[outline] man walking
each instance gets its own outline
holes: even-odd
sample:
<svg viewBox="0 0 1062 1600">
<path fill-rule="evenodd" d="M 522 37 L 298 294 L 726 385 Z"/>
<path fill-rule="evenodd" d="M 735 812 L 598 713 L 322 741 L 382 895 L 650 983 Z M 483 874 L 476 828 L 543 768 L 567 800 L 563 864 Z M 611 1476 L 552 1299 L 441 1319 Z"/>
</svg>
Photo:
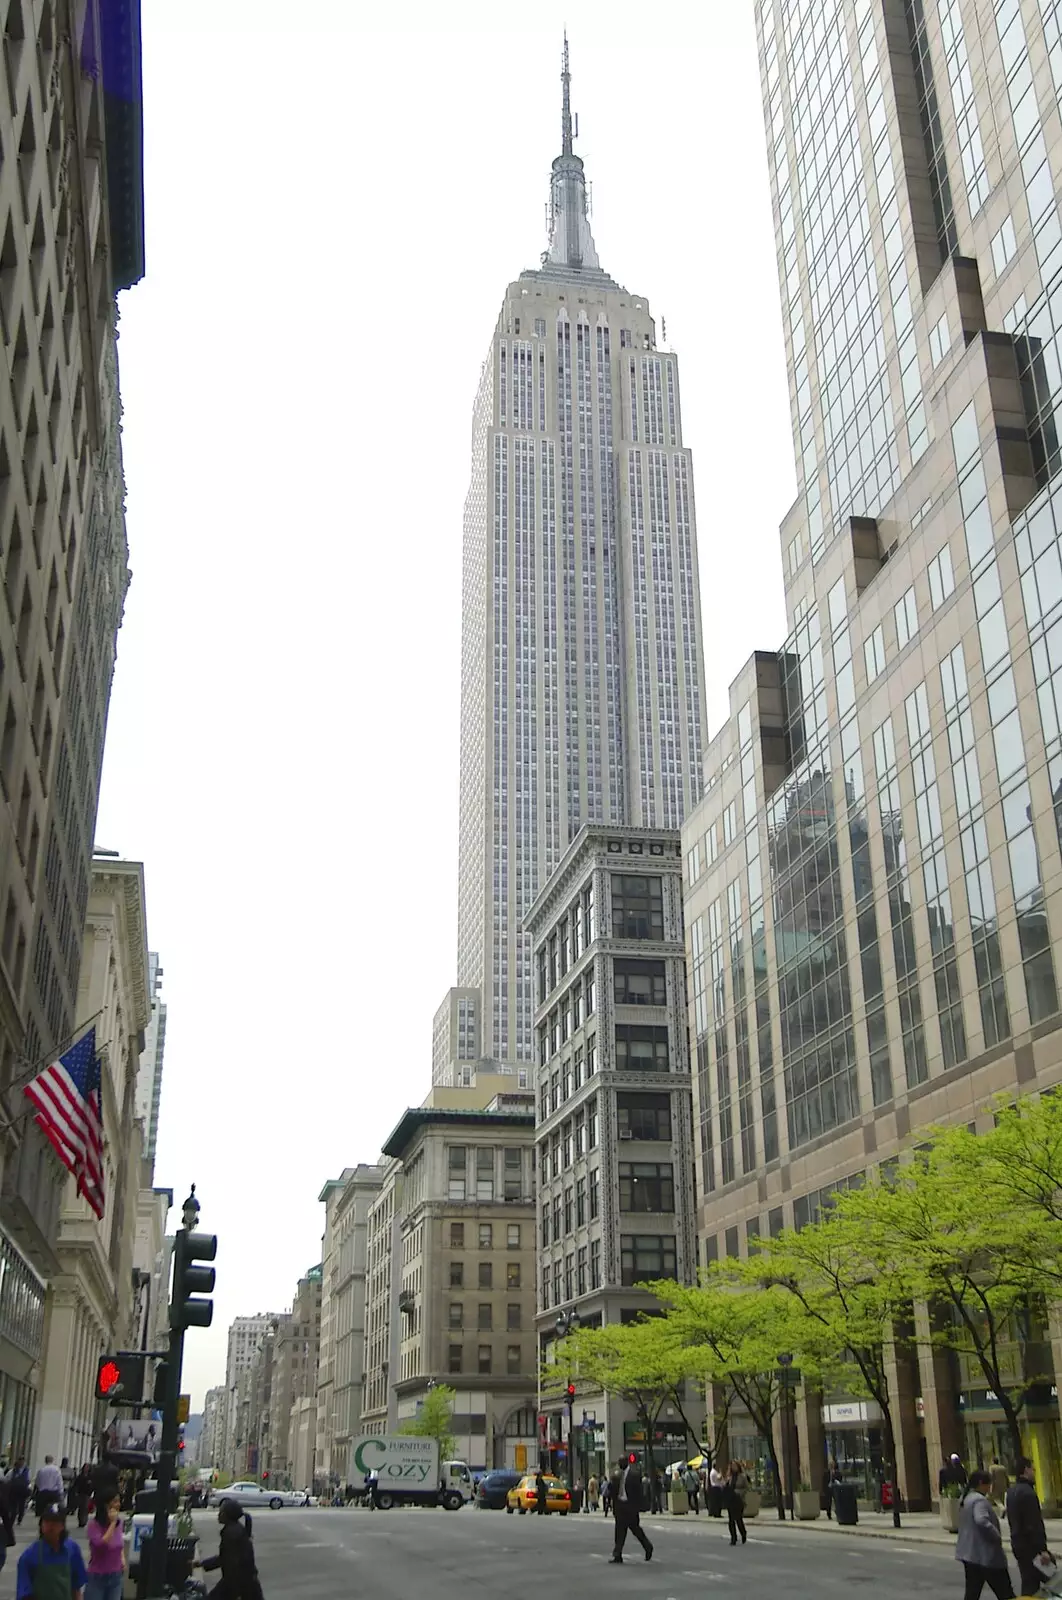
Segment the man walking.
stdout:
<svg viewBox="0 0 1062 1600">
<path fill-rule="evenodd" d="M 1035 1486 L 1035 1475 L 1032 1462 L 1027 1457 L 1018 1457 L 1016 1481 L 1006 1490 L 1006 1517 L 1010 1533 L 1012 1550 L 1019 1568 L 1021 1596 L 1035 1596 L 1043 1583 L 1043 1575 L 1035 1564 L 1037 1557 L 1049 1555 L 1042 1509 Z"/>
<path fill-rule="evenodd" d="M 536 1514 L 545 1515 L 547 1511 L 547 1487 L 541 1466 L 536 1473 Z"/>
<path fill-rule="evenodd" d="M 623 1564 L 622 1553 L 628 1530 L 643 1547 L 646 1562 L 651 1560 L 654 1548 L 639 1525 L 642 1502 L 642 1476 L 632 1455 L 627 1458 L 620 1458 L 611 1479 L 613 1512 L 615 1521 L 615 1534 L 614 1551 L 611 1560 L 613 1564 Z"/>
<path fill-rule="evenodd" d="M 30 1493 L 30 1481 L 29 1470 L 22 1457 L 17 1457 L 8 1481 L 12 1511 L 17 1523 L 22 1523 Z"/>
<path fill-rule="evenodd" d="M 41 1505 L 63 1503 L 64 1489 L 62 1474 L 60 1468 L 55 1465 L 53 1456 L 47 1453 L 44 1463 L 38 1470 L 35 1482 L 35 1493 L 37 1512 L 39 1518 Z"/>
</svg>

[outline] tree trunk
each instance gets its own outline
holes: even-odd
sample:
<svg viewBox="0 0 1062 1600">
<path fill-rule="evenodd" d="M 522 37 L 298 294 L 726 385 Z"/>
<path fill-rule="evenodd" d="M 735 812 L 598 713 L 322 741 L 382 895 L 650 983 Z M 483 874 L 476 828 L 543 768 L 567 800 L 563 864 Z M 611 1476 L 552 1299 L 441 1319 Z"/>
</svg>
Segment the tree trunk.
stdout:
<svg viewBox="0 0 1062 1600">
<path fill-rule="evenodd" d="M 879 1405 L 882 1411 L 884 1429 L 887 1471 L 891 1474 L 892 1504 L 892 1519 L 893 1527 L 899 1529 L 901 1525 L 899 1502 L 899 1491 L 896 1470 L 896 1453 L 894 1428 L 889 1404 L 879 1397 Z"/>
</svg>

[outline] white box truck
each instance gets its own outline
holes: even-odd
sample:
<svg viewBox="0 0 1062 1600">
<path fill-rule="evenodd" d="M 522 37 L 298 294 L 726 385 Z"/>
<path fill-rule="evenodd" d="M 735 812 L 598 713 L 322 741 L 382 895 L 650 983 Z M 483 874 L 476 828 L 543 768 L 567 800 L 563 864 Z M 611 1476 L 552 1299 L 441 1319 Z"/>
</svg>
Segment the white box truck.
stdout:
<svg viewBox="0 0 1062 1600">
<path fill-rule="evenodd" d="M 398 1435 L 362 1435 L 353 1439 L 351 1455 L 354 1471 L 367 1484 L 375 1474 L 375 1504 L 381 1510 L 404 1504 L 441 1506 L 455 1511 L 473 1496 L 473 1477 L 464 1461 L 439 1461 L 438 1441 L 429 1438 Z"/>
</svg>

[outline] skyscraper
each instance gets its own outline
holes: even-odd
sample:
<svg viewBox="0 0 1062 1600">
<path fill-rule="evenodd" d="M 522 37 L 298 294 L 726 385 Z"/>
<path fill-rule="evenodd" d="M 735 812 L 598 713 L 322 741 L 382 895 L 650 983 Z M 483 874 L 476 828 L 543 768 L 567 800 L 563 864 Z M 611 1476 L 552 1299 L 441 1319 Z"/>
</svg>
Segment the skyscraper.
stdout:
<svg viewBox="0 0 1062 1600">
<path fill-rule="evenodd" d="M 566 42 L 562 78 L 562 149 L 551 170 L 549 246 L 539 264 L 509 285 L 482 372 L 473 418 L 472 469 L 464 522 L 458 983 L 481 991 L 481 1054 L 499 1061 L 530 1061 L 533 1047 L 530 939 L 522 918 L 582 824 L 596 822 L 677 827 L 698 794 L 706 734 L 692 466 L 682 439 L 677 358 L 659 347 L 646 300 L 626 290 L 601 268 L 590 227 L 583 162 L 575 152 Z"/>
<path fill-rule="evenodd" d="M 992 1094 L 1057 1085 L 1062 1076 L 1058 965 L 1062 924 L 1062 478 L 1056 415 L 1062 396 L 1061 37 L 1056 0 L 761 0 L 757 11 L 799 492 L 781 530 L 790 635 L 780 650 L 753 655 L 731 686 L 731 718 L 708 748 L 705 798 L 683 827 L 702 1259 L 746 1253 L 748 1238 L 814 1219 L 830 1193 L 909 1147 L 919 1127 L 942 1120 L 984 1124 Z M 899 1483 L 911 1507 L 929 1503 L 926 1463 L 955 1448 L 973 1460 L 996 1447 L 997 1397 L 970 1385 L 955 1365 L 924 1356 L 899 1373 Z M 804 1421 L 812 1481 L 829 1453 L 868 1471 L 876 1447 L 872 1406 L 809 1406 Z M 1058 1406 L 1047 1385 L 1035 1443 L 1058 1474 Z"/>
<path fill-rule="evenodd" d="M 151 1019 L 145 1033 L 145 1043 L 140 1059 L 136 1091 L 136 1114 L 145 1124 L 145 1157 L 154 1171 L 166 1033 L 167 1007 L 159 994 L 163 972 L 156 952 L 149 952 L 148 986 L 151 1003 Z"/>
</svg>

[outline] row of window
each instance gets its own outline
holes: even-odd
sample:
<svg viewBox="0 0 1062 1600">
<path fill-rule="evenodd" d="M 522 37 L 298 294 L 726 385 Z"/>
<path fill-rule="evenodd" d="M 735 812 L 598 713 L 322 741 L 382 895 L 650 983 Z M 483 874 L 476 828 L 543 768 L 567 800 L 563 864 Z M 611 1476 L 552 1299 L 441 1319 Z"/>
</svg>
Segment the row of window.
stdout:
<svg viewBox="0 0 1062 1600">
<path fill-rule="evenodd" d="M 477 1281 L 479 1289 L 494 1289 L 493 1262 L 480 1260 L 478 1264 Z M 455 1259 L 450 1261 L 449 1280 L 450 1288 L 465 1288 L 465 1264 L 461 1259 Z M 517 1262 L 507 1262 L 506 1267 L 505 1288 L 510 1289 L 517 1289 L 521 1287 L 521 1264 Z"/>
<path fill-rule="evenodd" d="M 448 1373 L 459 1374 L 466 1371 L 474 1371 L 481 1375 L 488 1375 L 495 1371 L 492 1344 L 479 1344 L 476 1348 L 476 1367 L 465 1366 L 465 1348 L 463 1344 L 451 1343 L 448 1348 Z M 520 1376 L 523 1371 L 520 1345 L 507 1345 L 506 1350 L 505 1372 L 509 1376 Z"/>
<path fill-rule="evenodd" d="M 477 1306 L 475 1327 L 479 1331 L 493 1331 L 493 1308 L 490 1302 L 480 1302 Z M 464 1330 L 466 1309 L 463 1301 L 451 1301 L 449 1307 L 448 1326 L 451 1331 Z M 519 1302 L 509 1302 L 506 1309 L 506 1327 L 508 1331 L 520 1331 L 522 1324 L 522 1308 Z"/>
<path fill-rule="evenodd" d="M 468 1147 L 452 1145 L 447 1147 L 448 1197 L 451 1201 L 493 1202 L 497 1196 L 495 1147 L 479 1146 Z M 500 1194 L 505 1201 L 520 1201 L 524 1196 L 523 1163 L 522 1151 L 518 1146 L 503 1149 L 503 1173 Z"/>
<path fill-rule="evenodd" d="M 466 1235 L 465 1222 L 453 1220 L 450 1224 L 450 1248 L 464 1249 Z M 480 1250 L 488 1250 L 493 1248 L 493 1223 L 481 1221 L 478 1225 L 478 1246 Z M 511 1250 L 521 1248 L 521 1224 L 509 1222 L 506 1226 L 506 1247 Z"/>
</svg>

